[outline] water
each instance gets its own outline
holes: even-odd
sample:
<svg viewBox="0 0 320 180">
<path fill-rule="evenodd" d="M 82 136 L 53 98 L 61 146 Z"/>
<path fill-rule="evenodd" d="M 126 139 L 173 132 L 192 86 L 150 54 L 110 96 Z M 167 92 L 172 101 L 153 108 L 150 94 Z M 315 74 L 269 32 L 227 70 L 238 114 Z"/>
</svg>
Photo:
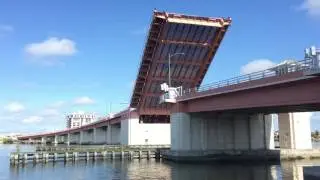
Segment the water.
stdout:
<svg viewBox="0 0 320 180">
<path fill-rule="evenodd" d="M 0 180 L 21 180 L 78 180 L 91 179 L 89 180 L 101 179 L 105 180 L 112 179 L 150 179 L 199 180 L 203 179 L 224 180 L 271 180 L 280 179 L 291 180 L 295 179 L 302 180 L 308 178 L 303 178 L 303 172 L 312 171 L 320 171 L 316 169 L 314 170 L 302 167 L 306 165 L 320 165 L 320 160 L 312 161 L 301 161 L 281 163 L 281 165 L 270 165 L 266 164 L 262 165 L 250 164 L 218 164 L 212 165 L 179 164 L 152 160 L 116 161 L 111 160 L 91 162 L 79 161 L 75 163 L 70 162 L 66 163 L 61 162 L 57 163 L 39 164 L 35 165 L 29 164 L 22 168 L 10 167 L 8 155 L 11 151 L 15 151 L 16 147 L 15 145 L 0 145 Z M 20 151 L 31 151 L 35 148 L 31 146 L 22 146 Z"/>
</svg>

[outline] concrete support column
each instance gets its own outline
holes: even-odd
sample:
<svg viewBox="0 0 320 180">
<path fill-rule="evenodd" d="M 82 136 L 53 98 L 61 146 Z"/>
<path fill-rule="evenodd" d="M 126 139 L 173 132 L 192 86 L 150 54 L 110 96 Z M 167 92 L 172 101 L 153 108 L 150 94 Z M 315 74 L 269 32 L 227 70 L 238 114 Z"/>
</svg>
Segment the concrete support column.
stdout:
<svg viewBox="0 0 320 180">
<path fill-rule="evenodd" d="M 44 137 L 41 137 L 41 144 L 46 144 L 46 139 L 48 138 Z"/>
<path fill-rule="evenodd" d="M 71 137 L 69 136 L 71 136 L 69 132 L 65 137 L 67 138 L 64 140 L 65 144 L 69 146 L 70 145 Z"/>
<path fill-rule="evenodd" d="M 108 125 L 107 128 L 107 142 L 106 140 L 107 144 L 112 144 L 112 130 L 111 126 L 113 125 Z"/>
<path fill-rule="evenodd" d="M 54 137 L 54 142 L 53 142 L 56 146 L 59 142 L 59 137 L 60 136 L 56 135 Z"/>
<path fill-rule="evenodd" d="M 103 127 L 99 128 L 94 128 L 93 131 L 93 140 L 94 144 L 105 144 L 107 141 L 106 136 L 107 134 L 106 127 Z"/>
<path fill-rule="evenodd" d="M 94 128 L 93 131 L 93 143 L 96 144 L 97 144 L 97 128 Z"/>
<path fill-rule="evenodd" d="M 279 130 L 279 132 L 280 148 L 287 149 L 312 149 L 311 136 L 310 122 L 310 118 L 312 114 L 309 112 L 300 112 L 298 113 L 284 113 L 278 114 Z"/>
<path fill-rule="evenodd" d="M 191 121 L 191 115 L 188 113 L 183 113 L 179 112 L 181 113 L 175 113 L 171 114 L 170 118 L 171 126 L 171 150 L 175 151 L 176 150 L 190 150 L 192 146 L 191 141 L 192 136 L 190 123 Z"/>
<path fill-rule="evenodd" d="M 84 140 L 83 142 L 84 138 L 84 131 L 80 131 L 79 136 L 79 143 L 80 145 L 83 144 Z"/>
<path fill-rule="evenodd" d="M 120 144 L 120 142 L 121 130 L 120 125 L 116 125 L 115 124 L 111 125 L 108 125 L 107 132 L 107 143 L 110 144 Z"/>
<path fill-rule="evenodd" d="M 273 127 L 273 123 L 272 120 L 271 115 L 257 114 L 253 115 L 251 115 L 249 120 L 250 120 L 249 124 L 250 134 L 250 145 L 252 145 L 248 148 L 255 150 L 256 149 L 274 149 Z"/>
<path fill-rule="evenodd" d="M 80 133 L 72 133 L 68 134 L 69 145 L 70 144 L 72 143 L 73 144 L 80 144 Z"/>
</svg>

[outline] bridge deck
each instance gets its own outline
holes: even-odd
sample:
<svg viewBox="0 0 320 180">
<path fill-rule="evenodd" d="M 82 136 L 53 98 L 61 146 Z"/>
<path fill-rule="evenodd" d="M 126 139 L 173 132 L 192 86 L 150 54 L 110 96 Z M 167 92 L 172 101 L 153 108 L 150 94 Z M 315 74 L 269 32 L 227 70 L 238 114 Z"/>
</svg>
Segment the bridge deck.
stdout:
<svg viewBox="0 0 320 180">
<path fill-rule="evenodd" d="M 182 15 L 155 11 L 151 23 L 144 51 L 135 84 L 130 105 L 138 110 L 139 115 L 168 115 L 170 108 L 168 104 L 159 104 L 160 88 L 160 84 L 164 82 L 168 82 L 168 58 L 169 54 L 180 53 L 185 53 L 171 57 L 171 82 L 172 86 L 182 86 L 185 88 L 195 87 L 200 85 L 217 50 L 231 22 L 231 18 L 214 18 Z"/>
</svg>

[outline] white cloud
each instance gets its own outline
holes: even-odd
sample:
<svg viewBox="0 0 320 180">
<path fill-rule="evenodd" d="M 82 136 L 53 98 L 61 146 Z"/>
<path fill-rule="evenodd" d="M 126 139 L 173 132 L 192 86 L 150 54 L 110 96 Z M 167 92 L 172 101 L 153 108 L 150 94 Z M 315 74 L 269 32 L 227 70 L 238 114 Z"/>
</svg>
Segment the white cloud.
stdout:
<svg viewBox="0 0 320 180">
<path fill-rule="evenodd" d="M 38 42 L 29 44 L 25 46 L 25 51 L 29 54 L 33 56 L 39 57 L 43 57 L 62 56 L 69 56 L 74 55 L 77 51 L 75 42 L 69 39 L 63 38 L 60 39 L 56 37 L 52 37 L 42 42 Z"/>
<path fill-rule="evenodd" d="M 23 119 L 22 122 L 28 124 L 38 123 L 42 121 L 43 118 L 39 116 L 30 116 L 28 117 Z"/>
<path fill-rule="evenodd" d="M 314 16 L 319 16 L 320 18 L 320 0 L 304 0 L 304 2 L 300 5 L 298 9 L 301 10 L 306 11 L 309 15 Z"/>
<path fill-rule="evenodd" d="M 4 109 L 8 112 L 13 113 L 17 113 L 21 112 L 25 110 L 25 106 L 22 104 L 18 102 L 11 102 L 5 106 L 4 105 Z"/>
<path fill-rule="evenodd" d="M 94 100 L 88 97 L 84 96 L 85 97 L 80 97 L 75 99 L 74 102 L 75 105 L 84 105 L 93 104 L 94 102 Z"/>
<path fill-rule="evenodd" d="M 241 74 L 247 74 L 263 70 L 270 68 L 276 65 L 277 64 L 267 59 L 258 59 L 260 60 L 256 60 L 252 61 L 245 65 L 241 67 Z"/>
</svg>

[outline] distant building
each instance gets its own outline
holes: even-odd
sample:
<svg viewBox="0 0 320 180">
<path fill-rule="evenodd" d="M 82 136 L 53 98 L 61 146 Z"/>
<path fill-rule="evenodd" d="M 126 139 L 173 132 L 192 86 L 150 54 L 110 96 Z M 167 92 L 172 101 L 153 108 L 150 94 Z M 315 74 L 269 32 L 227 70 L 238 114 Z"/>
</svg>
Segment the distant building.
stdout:
<svg viewBox="0 0 320 180">
<path fill-rule="evenodd" d="M 73 113 L 71 114 L 66 116 L 66 124 L 67 128 L 73 128 L 80 127 L 87 124 L 94 122 L 96 118 L 94 114 L 89 114 L 77 113 Z"/>
</svg>

